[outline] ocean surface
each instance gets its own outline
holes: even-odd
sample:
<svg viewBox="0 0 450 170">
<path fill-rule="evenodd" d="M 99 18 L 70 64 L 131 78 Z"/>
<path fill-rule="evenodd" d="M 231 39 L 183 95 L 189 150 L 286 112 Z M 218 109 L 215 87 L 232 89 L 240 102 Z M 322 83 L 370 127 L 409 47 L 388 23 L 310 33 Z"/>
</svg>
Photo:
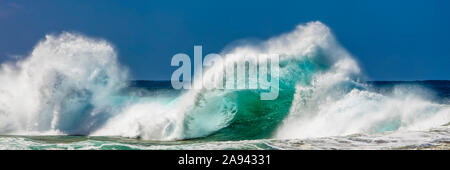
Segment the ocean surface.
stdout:
<svg viewBox="0 0 450 170">
<path fill-rule="evenodd" d="M 259 138 L 252 136 L 246 139 L 244 137 L 236 138 L 232 134 L 230 138 L 222 137 L 228 133 L 225 127 L 224 132 L 218 131 L 206 136 L 197 138 L 168 141 L 147 140 L 133 137 L 107 136 L 86 136 L 52 135 L 27 136 L 17 135 L 0 135 L 0 149 L 49 150 L 71 150 L 75 149 L 88 150 L 149 150 L 156 149 L 160 150 L 195 149 L 221 149 L 280 150 L 287 149 L 291 150 L 304 149 L 450 149 L 450 124 L 448 123 L 424 130 L 409 130 L 389 129 L 390 125 L 386 125 L 387 130 L 374 133 L 357 133 L 339 136 L 314 137 L 299 139 L 272 139 L 268 136 Z M 450 81 L 444 81 L 375 81 L 366 83 L 375 91 L 385 94 L 392 93 L 395 87 L 401 85 L 424 87 L 434 92 L 436 96 L 432 100 L 448 107 L 450 99 Z M 133 81 L 122 91 L 123 95 L 129 95 L 152 98 L 159 95 L 168 96 L 179 96 L 183 91 L 173 89 L 169 81 Z M 232 123 L 228 126 L 239 126 Z M 245 125 L 252 129 L 252 125 Z"/>
<path fill-rule="evenodd" d="M 258 61 L 273 54 L 279 54 L 278 67 L 264 69 L 269 63 L 260 64 L 257 70 L 250 71 L 246 66 L 246 76 L 232 76 L 237 83 L 259 79 L 257 88 L 230 89 L 212 88 L 174 90 L 170 82 L 142 81 L 132 81 L 128 68 L 119 62 L 117 53 L 109 42 L 73 33 L 63 33 L 59 35 L 48 35 L 36 45 L 29 55 L 0 65 L 0 149 L 449 149 L 450 137 L 450 81 L 408 81 L 370 82 L 354 56 L 339 44 L 329 28 L 319 21 L 298 25 L 293 31 L 253 44 L 240 44 L 228 47 L 219 54 L 228 56 L 212 67 L 205 67 L 202 75 L 194 75 L 193 83 L 219 87 L 224 84 L 219 77 L 226 71 L 234 70 L 234 64 L 245 65 L 249 60 Z M 275 100 L 261 100 L 260 96 L 268 91 L 263 87 L 275 82 L 277 86 L 270 86 L 271 91 L 278 92 Z M 260 81 L 266 75 L 270 77 L 270 82 Z"/>
</svg>

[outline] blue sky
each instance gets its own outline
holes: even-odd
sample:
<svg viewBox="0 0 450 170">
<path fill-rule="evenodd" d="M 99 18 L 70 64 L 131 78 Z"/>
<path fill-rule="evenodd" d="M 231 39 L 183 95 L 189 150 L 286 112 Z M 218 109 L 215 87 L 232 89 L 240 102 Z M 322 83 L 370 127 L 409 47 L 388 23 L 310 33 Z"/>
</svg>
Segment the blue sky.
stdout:
<svg viewBox="0 0 450 170">
<path fill-rule="evenodd" d="M 203 53 L 219 52 L 230 43 L 242 39 L 265 39 L 292 30 L 298 24 L 317 20 L 321 21 L 330 27 L 342 45 L 358 59 L 367 76 L 373 80 L 401 80 L 450 79 L 450 1 L 425 0 L 397 1 L 387 0 L 365 1 L 286 1 L 279 0 L 273 1 L 168 1 L 68 0 L 0 0 L 0 62 L 11 59 L 13 55 L 27 55 L 36 43 L 48 33 L 59 33 L 63 31 L 76 31 L 86 35 L 105 39 L 111 42 L 117 49 L 121 62 L 130 68 L 134 79 L 168 80 L 174 68 L 170 66 L 170 60 L 175 53 L 183 52 L 193 56 L 193 45 L 203 45 Z"/>
</svg>

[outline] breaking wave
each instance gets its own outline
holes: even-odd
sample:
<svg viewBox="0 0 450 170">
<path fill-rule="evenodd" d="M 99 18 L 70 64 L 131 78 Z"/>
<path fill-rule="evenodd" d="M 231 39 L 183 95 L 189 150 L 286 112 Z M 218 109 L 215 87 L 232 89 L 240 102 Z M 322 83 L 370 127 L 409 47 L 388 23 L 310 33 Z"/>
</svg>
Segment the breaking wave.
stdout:
<svg viewBox="0 0 450 170">
<path fill-rule="evenodd" d="M 222 62 L 246 62 L 238 56 L 258 56 L 266 54 L 280 54 L 280 59 L 278 99 L 270 101 L 260 100 L 261 89 L 252 90 L 248 89 L 234 90 L 214 89 L 190 90 L 176 96 L 160 94 L 150 96 L 143 96 L 121 93 L 128 79 L 127 69 L 120 65 L 113 47 L 105 41 L 70 33 L 64 33 L 60 35 L 49 35 L 37 45 L 28 57 L 13 63 L 4 63 L 0 68 L 0 134 L 35 134 L 39 135 L 54 134 L 137 137 L 152 140 L 172 140 L 203 137 L 207 137 L 213 140 L 234 140 L 272 138 L 301 138 L 345 135 L 359 133 L 373 133 L 402 130 L 422 130 L 442 125 L 450 122 L 450 109 L 448 104 L 431 100 L 433 94 L 423 87 L 397 85 L 391 92 L 379 92 L 363 81 L 361 71 L 356 61 L 345 49 L 340 46 L 328 27 L 319 22 L 311 22 L 296 27 L 293 31 L 257 44 L 242 44 L 223 51 L 221 55 L 233 54 Z M 203 82 L 214 83 L 214 75 L 222 73 L 221 68 L 209 68 L 204 72 Z"/>
</svg>

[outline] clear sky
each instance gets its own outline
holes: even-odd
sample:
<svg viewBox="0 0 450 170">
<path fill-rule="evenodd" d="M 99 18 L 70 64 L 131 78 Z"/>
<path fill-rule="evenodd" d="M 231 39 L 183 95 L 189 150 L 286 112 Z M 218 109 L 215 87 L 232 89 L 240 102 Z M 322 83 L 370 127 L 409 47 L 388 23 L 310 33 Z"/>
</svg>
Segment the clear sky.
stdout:
<svg viewBox="0 0 450 170">
<path fill-rule="evenodd" d="M 318 20 L 330 27 L 342 45 L 358 59 L 367 76 L 373 80 L 399 80 L 450 79 L 450 0 L 411 0 L 407 1 L 379 0 L 369 1 L 363 0 L 341 1 L 332 0 L 328 1 L 319 0 L 309 1 L 285 1 L 281 0 L 267 1 L 206 1 L 161 1 L 75 0 L 0 0 L 0 62 L 11 59 L 15 55 L 27 55 L 36 43 L 48 33 L 59 33 L 63 31 L 75 31 L 90 36 L 106 39 L 116 47 L 121 62 L 131 69 L 133 79 L 168 80 L 174 68 L 169 65 L 172 57 L 175 53 L 183 52 L 193 56 L 193 45 L 203 45 L 203 53 L 219 52 L 230 43 L 242 39 L 265 39 L 293 30 L 297 24 Z"/>
</svg>

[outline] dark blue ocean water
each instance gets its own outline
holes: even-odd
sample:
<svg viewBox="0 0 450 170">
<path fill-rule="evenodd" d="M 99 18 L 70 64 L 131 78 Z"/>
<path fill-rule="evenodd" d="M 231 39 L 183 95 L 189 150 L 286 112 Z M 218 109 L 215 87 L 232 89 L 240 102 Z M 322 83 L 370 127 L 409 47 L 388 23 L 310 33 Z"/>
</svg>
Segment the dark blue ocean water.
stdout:
<svg viewBox="0 0 450 170">
<path fill-rule="evenodd" d="M 378 92 L 383 94 L 387 93 L 391 93 L 394 88 L 394 87 L 401 86 L 417 87 L 425 89 L 427 93 L 431 93 L 432 96 L 431 96 L 434 101 L 443 102 L 445 102 L 444 103 L 450 99 L 450 80 L 427 80 L 425 81 L 374 81 L 366 82 L 369 84 Z"/>
</svg>

